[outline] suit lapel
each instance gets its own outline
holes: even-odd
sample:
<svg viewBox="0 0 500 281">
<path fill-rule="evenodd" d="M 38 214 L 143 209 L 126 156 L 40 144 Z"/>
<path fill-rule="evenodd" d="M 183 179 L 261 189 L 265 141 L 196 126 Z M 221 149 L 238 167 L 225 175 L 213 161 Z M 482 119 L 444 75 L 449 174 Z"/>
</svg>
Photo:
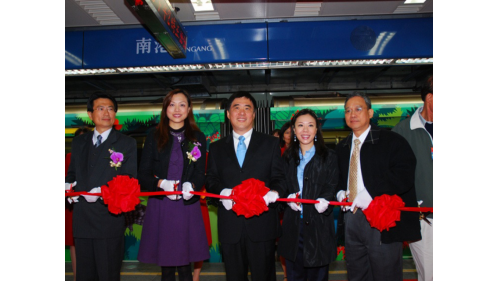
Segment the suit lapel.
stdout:
<svg viewBox="0 0 500 281">
<path fill-rule="evenodd" d="M 226 139 L 226 144 L 224 148 L 224 149 L 229 160 L 233 162 L 233 165 L 237 165 L 238 168 L 239 166 L 239 164 L 237 159 L 236 154 L 234 147 L 234 137 L 232 132 Z M 248 151 L 247 149 L 247 153 L 248 155 Z"/>
<path fill-rule="evenodd" d="M 115 169 L 109 166 L 109 161 L 111 161 L 110 156 L 109 149 L 113 148 L 114 143 L 117 141 L 117 137 L 116 133 L 113 128 L 107 139 L 102 144 L 102 148 L 98 154 L 96 158 L 96 162 L 94 164 L 94 168 L 89 170 L 89 177 L 91 174 L 93 179 L 99 179 L 104 172 L 109 169 Z M 105 158 L 109 158 L 109 160 L 104 161 Z M 122 152 L 121 150 L 116 152 Z M 124 157 L 128 157 L 125 154 Z"/>
<path fill-rule="evenodd" d="M 252 133 L 250 141 L 249 146 L 246 152 L 244 161 L 242 167 L 246 166 L 244 165 L 250 165 L 247 163 L 251 163 L 251 161 L 253 157 L 258 151 L 261 145 L 260 144 L 262 140 L 256 130 L 254 129 Z"/>
</svg>

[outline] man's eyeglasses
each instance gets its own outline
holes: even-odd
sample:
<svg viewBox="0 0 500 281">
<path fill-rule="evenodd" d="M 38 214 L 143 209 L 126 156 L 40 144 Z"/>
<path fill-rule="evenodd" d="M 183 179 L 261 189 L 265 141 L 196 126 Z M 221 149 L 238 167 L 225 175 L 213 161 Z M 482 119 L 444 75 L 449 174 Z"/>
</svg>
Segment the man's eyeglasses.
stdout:
<svg viewBox="0 0 500 281">
<path fill-rule="evenodd" d="M 110 106 L 111 107 L 98 106 L 100 107 L 96 107 L 95 110 L 98 112 L 102 112 L 106 111 L 110 112 L 114 112 L 114 107 Z"/>
<path fill-rule="evenodd" d="M 345 108 L 345 114 L 349 114 L 353 112 L 355 113 L 359 113 L 363 111 L 364 107 L 356 107 L 352 109 L 350 108 Z"/>
</svg>

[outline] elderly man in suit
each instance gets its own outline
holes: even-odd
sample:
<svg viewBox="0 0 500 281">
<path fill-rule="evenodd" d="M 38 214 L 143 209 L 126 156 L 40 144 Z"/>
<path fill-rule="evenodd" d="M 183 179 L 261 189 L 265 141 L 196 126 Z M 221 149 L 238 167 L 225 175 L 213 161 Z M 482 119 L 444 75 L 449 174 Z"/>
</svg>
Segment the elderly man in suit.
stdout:
<svg viewBox="0 0 500 281">
<path fill-rule="evenodd" d="M 275 240 L 279 234 L 280 227 L 275 200 L 284 196 L 284 163 L 280 155 L 279 139 L 257 132 L 253 129 L 256 107 L 256 100 L 247 92 L 236 92 L 228 99 L 227 116 L 231 123 L 233 130 L 230 135 L 210 145 L 206 183 L 208 192 L 229 196 L 233 188 L 246 179 L 253 178 L 263 181 L 270 190 L 264 197 L 265 202 L 269 206 L 269 210 L 259 215 L 247 219 L 243 216 L 237 216 L 235 212 L 231 210 L 234 203 L 230 200 L 222 200 L 218 210 L 218 231 L 221 244 L 221 251 L 225 264 L 227 280 L 234 281 L 248 280 L 248 267 L 250 267 L 252 281 L 276 281 L 275 266 Z"/>
<path fill-rule="evenodd" d="M 114 130 L 113 126 L 118 107 L 115 99 L 111 96 L 101 93 L 95 93 L 89 99 L 87 105 L 88 116 L 95 124 L 94 131 L 75 137 L 72 143 L 71 156 L 71 161 L 66 179 L 66 190 L 70 186 L 76 191 L 85 191 L 99 194 L 101 185 L 105 185 L 117 175 L 128 175 L 132 177 L 137 177 L 137 149 L 135 140 Z M 103 201 L 96 196 L 87 196 L 74 199 L 73 230 L 76 250 L 77 272 L 76 280 L 120 280 L 120 270 L 124 252 L 124 242 L 125 220 L 123 214 L 117 215 L 110 213 Z M 122 153 L 124 157 L 119 167 L 110 166 L 110 150 Z"/>
<path fill-rule="evenodd" d="M 347 196 L 353 204 L 345 215 L 345 253 L 348 276 L 349 281 L 361 280 L 366 281 L 403 281 L 402 254 L 402 241 L 420 240 L 420 233 L 419 214 L 414 212 L 401 212 L 401 220 L 396 222 L 396 226 L 382 232 L 370 226 L 363 212 L 367 208 L 374 197 L 384 195 L 398 195 L 405 203 L 406 207 L 416 207 L 417 203 L 414 182 L 416 160 L 411 148 L 406 140 L 400 135 L 390 131 L 382 130 L 374 125 L 370 125 L 370 120 L 373 116 L 370 99 L 363 93 L 356 92 L 347 96 L 345 104 L 345 119 L 348 126 L 352 129 L 352 133 L 337 145 L 336 150 L 338 156 L 340 177 L 337 193 L 337 198 L 340 202 Z"/>
</svg>

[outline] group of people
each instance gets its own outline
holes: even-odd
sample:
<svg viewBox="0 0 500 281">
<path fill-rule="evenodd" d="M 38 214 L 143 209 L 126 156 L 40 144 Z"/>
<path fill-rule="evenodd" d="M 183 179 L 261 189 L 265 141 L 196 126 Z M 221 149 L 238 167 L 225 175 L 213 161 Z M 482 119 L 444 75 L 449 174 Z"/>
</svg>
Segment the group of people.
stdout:
<svg viewBox="0 0 500 281">
<path fill-rule="evenodd" d="M 400 196 L 408 207 L 417 206 L 417 200 L 424 198 L 423 206 L 432 206 L 432 161 L 421 161 L 419 155 L 429 143 L 422 144 L 421 128 L 429 132 L 432 153 L 432 77 L 421 109 L 417 110 L 418 116 L 394 128 L 399 133 L 383 130 L 369 123 L 373 113 L 370 99 L 362 93 L 356 92 L 347 96 L 345 103 L 345 120 L 352 133 L 332 150 L 325 145 L 318 116 L 310 109 L 301 109 L 279 133 L 282 144 L 277 138 L 256 131 L 253 127 L 257 107 L 255 99 L 247 92 L 235 92 L 228 100 L 225 112 L 233 130 L 229 135 L 212 144 L 206 160 L 206 139 L 195 123 L 189 94 L 182 90 L 172 90 L 164 99 L 159 125 L 147 135 L 138 171 L 135 140 L 111 129 L 118 106 L 113 97 L 103 94 L 92 95 L 87 106 L 89 118 L 96 124 L 95 130 L 73 139 L 71 160 L 66 179 L 66 189 L 96 192 L 116 175 L 128 175 L 138 179 L 142 189 L 150 191 L 182 191 L 182 195 L 155 196 L 149 198 L 137 260 L 161 266 L 162 280 L 175 280 L 176 270 L 180 280 L 193 280 L 190 263 L 209 259 L 209 252 L 198 198 L 189 191 L 198 191 L 205 185 L 207 192 L 230 197 L 234 187 L 251 178 L 262 181 L 269 190 L 262 198 L 269 209 L 260 215 L 247 218 L 237 215 L 232 209 L 237 203 L 230 199 L 220 199 L 218 211 L 218 231 L 221 253 L 225 266 L 227 281 L 248 280 L 249 270 L 253 281 L 276 280 L 275 253 L 278 238 L 277 254 L 284 258 L 286 280 L 328 280 L 328 267 L 337 255 L 332 201 L 352 201 L 352 206 L 345 208 L 345 256 L 349 280 L 402 280 L 402 242 L 407 241 L 420 241 L 420 251 L 431 255 L 422 256 L 422 262 L 416 262 L 419 280 L 432 280 L 432 229 L 422 236 L 418 213 L 404 212 L 394 228 L 381 232 L 371 227 L 363 213 L 373 198 L 384 194 Z M 98 196 L 75 198 L 73 227 L 76 250 L 76 280 L 119 280 L 125 225 L 123 216 L 110 214 Z M 109 149 L 123 153 L 121 167 L 109 167 Z M 316 199 L 316 204 L 285 203 L 277 202 L 278 198 Z M 284 215 L 280 224 L 279 213 L 284 207 Z M 425 279 L 420 279 L 425 270 Z"/>
</svg>

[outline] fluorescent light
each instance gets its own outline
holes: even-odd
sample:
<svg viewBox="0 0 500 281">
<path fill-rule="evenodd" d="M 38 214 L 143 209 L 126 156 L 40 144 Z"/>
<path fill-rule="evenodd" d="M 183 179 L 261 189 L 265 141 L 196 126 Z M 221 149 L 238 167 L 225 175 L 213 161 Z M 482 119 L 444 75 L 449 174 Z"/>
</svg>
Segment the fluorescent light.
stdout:
<svg viewBox="0 0 500 281">
<path fill-rule="evenodd" d="M 426 2 L 426 0 L 407 0 L 403 3 L 406 4 L 421 4 Z"/>
<path fill-rule="evenodd" d="M 214 8 L 211 0 L 191 0 L 191 3 L 195 11 L 195 12 L 208 11 L 214 11 Z"/>
</svg>

